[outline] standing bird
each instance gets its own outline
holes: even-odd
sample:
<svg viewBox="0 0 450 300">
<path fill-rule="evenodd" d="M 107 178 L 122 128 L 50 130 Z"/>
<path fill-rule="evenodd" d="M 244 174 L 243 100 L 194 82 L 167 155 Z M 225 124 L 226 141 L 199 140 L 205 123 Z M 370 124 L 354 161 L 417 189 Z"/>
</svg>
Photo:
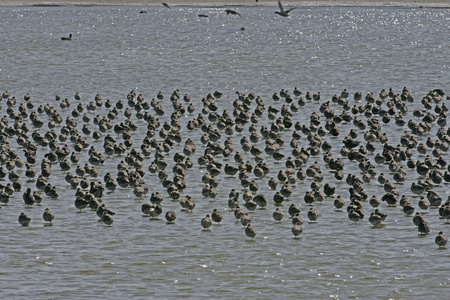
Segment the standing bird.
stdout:
<svg viewBox="0 0 450 300">
<path fill-rule="evenodd" d="M 26 227 L 30 224 L 31 220 L 31 218 L 29 216 L 22 212 L 19 217 L 18 220 L 21 225 L 25 227 Z"/>
<path fill-rule="evenodd" d="M 291 204 L 291 205 L 288 209 L 288 211 L 291 217 L 295 216 L 296 213 L 300 213 L 300 209 L 297 205 L 293 204 Z"/>
<path fill-rule="evenodd" d="M 373 225 L 376 226 L 380 225 L 382 221 L 382 217 L 374 212 L 372 212 L 369 218 L 369 222 Z"/>
<path fill-rule="evenodd" d="M 165 217 L 168 223 L 173 223 L 175 221 L 176 217 L 176 215 L 174 211 L 172 210 L 168 211 L 167 210 Z"/>
<path fill-rule="evenodd" d="M 289 12 L 297 8 L 295 7 L 291 8 L 287 10 L 284 10 L 283 6 L 282 5 L 280 0 L 278 2 L 278 3 L 280 11 L 274 12 L 276 13 L 280 15 L 280 16 L 287 17 L 289 16 Z"/>
<path fill-rule="evenodd" d="M 103 223 L 109 226 L 111 226 L 114 220 L 112 216 L 112 215 L 109 214 L 107 210 L 104 210 L 102 215 L 101 219 Z"/>
<path fill-rule="evenodd" d="M 212 221 L 209 214 L 207 214 L 204 218 L 203 217 L 201 221 L 201 225 L 205 231 L 206 230 L 210 227 L 211 227 L 212 223 Z"/>
<path fill-rule="evenodd" d="M 357 223 L 361 218 L 360 214 L 354 210 L 352 209 L 351 209 L 348 214 L 348 218 L 353 222 Z"/>
<path fill-rule="evenodd" d="M 307 214 L 308 217 L 310 221 L 315 222 L 317 219 L 319 215 L 317 211 L 313 208 L 310 208 L 310 209 Z"/>
<path fill-rule="evenodd" d="M 51 223 L 54 218 L 54 213 L 48 208 L 46 208 L 43 214 L 43 217 L 44 221 L 49 222 Z"/>
<path fill-rule="evenodd" d="M 437 235 L 435 239 L 435 243 L 441 248 L 445 247 L 448 241 L 447 236 L 446 238 L 446 234 L 445 236 L 441 230 L 438 235 Z"/>
<path fill-rule="evenodd" d="M 212 214 L 211 215 L 212 222 L 213 221 L 217 223 L 220 223 L 222 220 L 222 213 L 216 209 L 214 209 Z"/>
<path fill-rule="evenodd" d="M 111 214 L 111 216 L 115 214 L 115 213 L 107 208 L 105 204 L 103 204 L 97 208 L 97 212 L 96 213 L 99 218 L 102 219 L 103 215 L 103 211 L 104 212 L 106 211 L 110 216 Z"/>
<path fill-rule="evenodd" d="M 303 229 L 300 223 L 296 223 L 295 226 L 294 224 L 291 230 L 295 238 L 296 238 L 302 233 Z"/>
<path fill-rule="evenodd" d="M 374 195 L 370 198 L 369 203 L 373 208 L 377 208 L 380 204 L 380 201 L 376 195 Z"/>
<path fill-rule="evenodd" d="M 240 220 L 241 223 L 244 227 L 251 223 L 251 218 L 248 213 L 245 213 Z"/>
<path fill-rule="evenodd" d="M 343 199 L 338 195 L 336 199 L 334 201 L 334 205 L 337 210 L 339 210 L 343 207 L 345 203 Z"/>
<path fill-rule="evenodd" d="M 156 219 L 162 212 L 162 208 L 160 204 L 151 204 L 148 213 L 149 214 L 151 219 Z"/>
<path fill-rule="evenodd" d="M 430 225 L 427 221 L 423 220 L 418 224 L 417 228 L 418 226 L 418 232 L 419 230 L 420 234 L 429 234 L 429 233 L 431 229 Z"/>
<path fill-rule="evenodd" d="M 245 233 L 247 237 L 251 237 L 253 239 L 256 235 L 256 229 L 250 224 L 249 223 L 245 229 Z"/>
<path fill-rule="evenodd" d="M 280 222 L 282 219 L 284 215 L 282 211 L 278 208 L 275 208 L 277 209 L 273 212 L 273 216 L 274 220 Z"/>
</svg>

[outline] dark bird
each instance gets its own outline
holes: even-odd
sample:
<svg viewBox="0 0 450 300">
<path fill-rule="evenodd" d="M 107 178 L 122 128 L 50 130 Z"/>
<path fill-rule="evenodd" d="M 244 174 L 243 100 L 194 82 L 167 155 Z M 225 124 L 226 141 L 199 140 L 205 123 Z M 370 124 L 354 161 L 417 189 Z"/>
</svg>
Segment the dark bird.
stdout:
<svg viewBox="0 0 450 300">
<path fill-rule="evenodd" d="M 307 215 L 310 221 L 315 222 L 317 220 L 318 216 L 319 216 L 317 211 L 313 208 L 309 208 L 311 209 L 309 210 Z"/>
<path fill-rule="evenodd" d="M 204 230 L 207 230 L 210 226 L 211 228 L 212 222 L 211 218 L 209 214 L 208 214 L 203 218 L 202 218 L 201 222 L 201 226 L 202 226 Z"/>
<path fill-rule="evenodd" d="M 107 208 L 105 204 L 101 204 L 103 205 L 99 206 L 96 213 L 99 218 L 102 218 L 103 214 L 103 212 L 107 212 L 111 216 L 115 214 L 115 213 Z"/>
<path fill-rule="evenodd" d="M 372 212 L 369 218 L 369 222 L 373 225 L 376 226 L 380 225 L 382 221 L 382 217 L 374 212 Z"/>
<path fill-rule="evenodd" d="M 285 10 L 284 9 L 281 3 L 281 1 L 278 1 L 278 3 L 280 11 L 275 12 L 275 13 L 281 15 L 279 16 L 287 17 L 289 16 L 289 12 L 297 8 L 295 7 Z"/>
<path fill-rule="evenodd" d="M 165 217 L 168 223 L 173 223 L 175 221 L 176 217 L 175 211 L 171 210 L 169 211 L 167 211 Z"/>
<path fill-rule="evenodd" d="M 284 214 L 283 213 L 279 208 L 275 208 L 277 209 L 273 212 L 273 216 L 274 220 L 280 222 L 282 219 Z"/>
<path fill-rule="evenodd" d="M 149 217 L 154 219 L 158 217 L 162 212 L 162 208 L 160 204 L 151 204 L 148 213 L 151 216 Z"/>
<path fill-rule="evenodd" d="M 241 17 L 240 13 L 234 10 L 230 9 L 226 9 L 225 11 L 227 14 L 228 15 L 230 14 L 235 15 L 239 15 Z"/>
<path fill-rule="evenodd" d="M 412 221 L 413 220 L 414 225 L 418 226 L 420 223 L 424 221 L 424 219 L 422 215 L 418 212 L 415 213 L 417 214 L 413 217 Z"/>
<path fill-rule="evenodd" d="M 441 248 L 445 247 L 448 241 L 447 236 L 446 238 L 446 234 L 445 236 L 441 230 L 438 235 L 437 235 L 435 239 L 435 243 Z"/>
<path fill-rule="evenodd" d="M 19 217 L 18 220 L 21 225 L 25 227 L 29 225 L 31 221 L 31 218 L 29 216 L 22 212 Z"/>
<path fill-rule="evenodd" d="M 338 197 L 334 200 L 334 204 L 335 208 L 339 210 L 340 209 L 344 206 L 345 203 L 343 199 L 339 196 L 336 196 Z"/>
<path fill-rule="evenodd" d="M 357 223 L 361 218 L 360 214 L 354 210 L 352 208 L 348 214 L 348 218 L 353 222 Z"/>
<path fill-rule="evenodd" d="M 51 223 L 54 218 L 54 213 L 48 208 L 46 208 L 43 214 L 43 217 L 44 221 L 49 222 Z"/>
<path fill-rule="evenodd" d="M 107 210 L 104 210 L 102 214 L 102 215 L 101 219 L 103 223 L 109 226 L 111 226 L 114 220 L 112 216 L 112 215 L 109 214 Z"/>
<path fill-rule="evenodd" d="M 347 138 L 343 140 L 343 142 L 346 148 L 351 149 L 352 149 L 356 147 L 360 144 L 360 142 L 352 139 L 351 138 Z"/>
<path fill-rule="evenodd" d="M 294 224 L 291 230 L 295 238 L 297 238 L 303 231 L 303 229 L 300 223 L 296 223 L 295 226 Z"/>
<path fill-rule="evenodd" d="M 82 197 L 77 197 L 75 200 L 75 207 L 80 210 L 81 213 L 81 210 L 85 208 L 89 205 L 90 201 L 87 200 Z"/>
<path fill-rule="evenodd" d="M 151 209 L 151 204 L 147 203 L 145 203 L 141 206 L 141 210 L 144 215 L 144 216 L 148 216 L 149 215 L 150 207 Z"/>
<path fill-rule="evenodd" d="M 222 213 L 216 209 L 214 209 L 212 214 L 211 215 L 212 222 L 213 221 L 217 223 L 220 223 L 222 220 Z"/>
<path fill-rule="evenodd" d="M 418 225 L 418 230 L 420 234 L 429 234 L 431 228 L 430 224 L 426 221 L 425 220 L 421 220 L 421 221 Z"/>
<path fill-rule="evenodd" d="M 67 37 L 61 37 L 61 40 L 72 40 L 72 34 L 68 34 L 70 35 Z"/>
<path fill-rule="evenodd" d="M 247 237 L 249 237 L 254 238 L 256 235 L 256 229 L 250 224 L 249 223 L 245 229 L 245 233 Z"/>
<path fill-rule="evenodd" d="M 162 5 L 167 8 L 170 9 L 170 7 L 167 3 L 163 2 Z"/>
<path fill-rule="evenodd" d="M 288 209 L 288 212 L 292 218 L 296 213 L 300 213 L 300 209 L 297 205 L 293 204 L 292 203 Z"/>
</svg>

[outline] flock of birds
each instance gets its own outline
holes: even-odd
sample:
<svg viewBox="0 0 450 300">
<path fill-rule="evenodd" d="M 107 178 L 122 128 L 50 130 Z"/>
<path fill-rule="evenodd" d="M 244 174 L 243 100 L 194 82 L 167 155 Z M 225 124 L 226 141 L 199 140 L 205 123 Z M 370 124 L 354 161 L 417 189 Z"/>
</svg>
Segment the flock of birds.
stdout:
<svg viewBox="0 0 450 300">
<path fill-rule="evenodd" d="M 290 16 L 289 13 L 293 10 L 297 8 L 298 7 L 293 7 L 285 10 L 280 0 L 278 1 L 279 11 L 274 12 L 277 14 L 284 17 L 288 17 Z M 231 14 L 232 15 L 237 15 L 241 17 L 241 15 L 237 10 L 229 9 L 225 9 L 225 11 L 227 14 L 227 15 Z M 167 8 L 169 9 L 171 8 L 169 4 L 164 2 L 163 1 L 162 5 Z M 198 14 L 199 17 L 203 17 L 205 18 L 210 17 L 206 14 Z M 145 10 L 141 10 L 140 13 L 147 13 L 147 11 Z M 255 1 L 258 2 L 258 0 Z"/>
<path fill-rule="evenodd" d="M 237 92 L 235 101 L 221 101 L 222 93 L 218 91 L 208 94 L 197 103 L 191 102 L 191 97 L 176 90 L 167 98 L 160 92 L 149 101 L 132 90 L 123 101 L 104 100 L 97 94 L 91 101 L 83 99 L 78 92 L 74 97 L 75 102 L 56 96 L 53 104 L 35 105 L 28 93 L 20 101 L 6 91 L 0 96 L 0 112 L 5 115 L 0 119 L 0 203 L 7 205 L 17 192 L 21 194 L 23 177 L 28 187 L 22 195 L 25 207 L 39 205 L 47 199 L 59 200 L 59 189 L 50 181 L 52 168 L 60 168 L 68 187 L 74 191 L 74 208 L 81 211 L 88 208 L 96 212 L 99 221 L 109 226 L 113 225 L 115 213 L 104 204 L 104 192 L 114 193 L 117 189 L 132 189 L 136 199 L 145 199 L 151 188 L 144 170 L 149 170 L 152 186 L 161 185 L 141 207 L 142 213 L 151 218 L 159 218 L 163 213 L 163 199 L 167 197 L 179 203 L 181 210 L 193 212 L 197 200 L 183 193 L 187 186 L 186 175 L 193 166 L 203 170 L 201 195 L 205 198 L 216 199 L 222 175 L 232 178 L 238 182 L 226 201 L 218 201 L 243 225 L 246 237 L 254 238 L 257 234 L 252 215 L 258 208 L 265 209 L 270 201 L 258 184 L 265 183 L 273 192 L 274 220 L 282 223 L 284 203 L 299 199 L 299 192 L 305 193 L 303 199 L 308 206 L 307 219 L 317 223 L 321 214 L 314 207 L 315 203 L 332 200 L 336 210 L 346 210 L 348 219 L 356 223 L 365 218 L 364 202 L 373 209 L 367 220 L 374 226 L 382 226 L 387 216 L 382 210 L 381 203 L 394 207 L 399 203 L 404 214 L 411 217 L 420 234 L 430 234 L 431 227 L 423 212 L 436 207 L 440 218 L 450 221 L 450 199 L 443 201 L 433 187 L 450 182 L 450 166 L 443 157 L 450 145 L 450 130 L 446 122 L 448 107 L 443 89 L 432 90 L 420 100 L 422 107 L 414 110 L 408 121 L 408 103 L 417 101 L 406 87 L 399 93 L 383 90 L 379 94 L 355 92 L 352 96 L 346 89 L 324 101 L 319 93 L 304 93 L 296 87 L 291 92 L 283 89 L 266 100 L 252 92 L 248 94 Z M 287 210 L 292 222 L 292 235 L 297 238 L 303 231 L 303 222 L 299 205 L 291 203 Z M 209 230 L 213 223 L 220 223 L 224 217 L 219 207 L 198 222 L 204 230 Z M 408 170 L 417 174 L 418 181 L 412 182 L 409 195 L 401 195 L 396 185 L 405 182 Z M 398 142 L 389 143 L 383 124 L 390 124 L 404 130 Z M 338 181 L 348 184 L 348 195 L 343 194 L 330 182 L 322 183 L 326 171 Z M 384 191 L 382 196 L 369 196 L 364 187 L 372 181 L 377 181 Z M 447 238 L 441 230 L 434 240 L 439 247 L 445 247 Z M 47 207 L 43 214 L 44 222 L 52 223 L 56 215 Z M 167 210 L 164 215 L 168 223 L 176 222 L 176 210 Z M 22 212 L 17 219 L 22 226 L 29 226 L 31 218 Z M 308 117 L 297 115 L 308 104 L 316 108 Z M 105 170 L 101 168 L 107 160 L 112 160 L 118 168 Z M 143 123 L 147 127 L 145 136 L 133 135 Z M 333 151 L 332 138 L 343 145 L 338 151 Z M 196 161 L 192 160 L 198 146 L 204 150 Z M 378 173 L 377 166 L 387 166 L 389 174 Z M 202 134 L 199 140 L 191 140 L 193 130 Z M 92 141 L 103 141 L 102 149 L 96 149 Z M 178 145 L 183 148 L 182 153 L 170 151 Z M 95 115 L 98 108 L 106 109 L 104 115 Z M 344 124 L 352 127 L 348 133 L 343 133 Z M 429 134 L 433 128 L 437 129 L 436 136 Z M 239 145 L 234 145 L 232 138 L 239 139 Z M 416 152 L 420 155 L 418 160 L 413 159 Z M 317 160 L 322 157 L 322 167 Z M 168 104 L 172 110 L 166 113 Z M 244 158 L 251 157 L 253 162 Z"/>
<path fill-rule="evenodd" d="M 281 16 L 285 17 L 289 17 L 289 13 L 293 10 L 297 8 L 298 7 L 293 7 L 285 10 L 283 6 L 280 1 L 278 1 L 279 11 L 274 12 Z M 237 11 L 232 9 L 225 9 L 226 14 L 229 15 L 237 15 L 241 18 L 241 14 Z M 61 37 L 61 40 L 67 41 L 71 41 L 72 39 L 72 34 L 68 35 L 70 36 L 65 36 Z M 207 18 L 210 17 L 206 14 L 198 14 L 198 17 L 203 18 Z M 162 5 L 167 8 L 169 9 L 171 8 L 169 4 L 164 2 L 163 1 Z M 148 12 L 145 10 L 141 10 L 140 13 L 143 14 Z M 244 31 L 246 27 L 241 27 L 241 30 Z M 255 1 L 258 2 L 258 0 Z"/>
</svg>

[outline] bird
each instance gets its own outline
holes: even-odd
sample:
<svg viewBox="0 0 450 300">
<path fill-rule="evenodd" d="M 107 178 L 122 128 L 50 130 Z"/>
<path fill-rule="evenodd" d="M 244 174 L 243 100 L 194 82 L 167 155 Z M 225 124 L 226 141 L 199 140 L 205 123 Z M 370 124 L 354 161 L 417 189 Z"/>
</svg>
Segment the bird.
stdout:
<svg viewBox="0 0 450 300">
<path fill-rule="evenodd" d="M 241 223 L 244 227 L 251 223 L 251 218 L 248 213 L 246 213 L 241 217 L 240 221 Z"/>
<path fill-rule="evenodd" d="M 212 222 L 211 218 L 209 214 L 208 214 L 203 218 L 202 218 L 201 222 L 201 226 L 202 226 L 204 230 L 208 230 L 209 226 L 210 228 L 212 224 Z"/>
<path fill-rule="evenodd" d="M 416 212 L 416 213 L 412 220 L 413 220 L 414 225 L 418 226 L 420 223 L 424 221 L 424 219 L 422 215 L 418 212 Z"/>
<path fill-rule="evenodd" d="M 278 208 L 275 208 L 277 209 L 273 212 L 273 216 L 274 220 L 280 222 L 282 219 L 284 215 L 282 211 Z"/>
<path fill-rule="evenodd" d="M 211 215 L 212 222 L 213 221 L 217 223 L 220 223 L 222 220 L 222 213 L 216 209 L 214 209 Z"/>
<path fill-rule="evenodd" d="M 147 203 L 144 203 L 141 207 L 141 211 L 143 212 L 144 216 L 148 216 L 149 215 L 150 207 L 151 209 L 151 204 Z"/>
<path fill-rule="evenodd" d="M 251 237 L 253 239 L 256 235 L 256 229 L 250 224 L 248 224 L 246 228 L 245 226 L 245 233 L 247 237 Z"/>
<path fill-rule="evenodd" d="M 149 213 L 150 217 L 154 219 L 158 217 L 162 212 L 162 208 L 160 204 L 151 204 L 149 209 L 148 211 L 148 215 Z"/>
<path fill-rule="evenodd" d="M 96 211 L 97 216 L 101 219 L 103 215 L 104 214 L 102 213 L 106 211 L 110 216 L 111 214 L 111 216 L 115 214 L 115 213 L 107 208 L 105 204 L 103 204 L 97 208 L 97 213 Z"/>
<path fill-rule="evenodd" d="M 225 11 L 227 14 L 228 16 L 228 14 L 239 15 L 241 17 L 240 13 L 234 10 L 230 9 L 226 9 Z"/>
<path fill-rule="evenodd" d="M 111 226 L 114 220 L 111 214 L 109 214 L 107 210 L 104 210 L 102 214 L 101 221 L 105 224 L 109 226 Z"/>
<path fill-rule="evenodd" d="M 281 1 L 278 1 L 278 3 L 280 11 L 276 11 L 275 13 L 281 15 L 279 16 L 287 17 L 289 16 L 289 12 L 297 8 L 295 7 L 291 8 L 287 10 L 284 10 L 283 5 L 282 7 Z"/>
<path fill-rule="evenodd" d="M 176 217 L 175 211 L 171 210 L 169 211 L 167 211 L 165 217 L 168 223 L 173 223 L 175 221 Z"/>
<path fill-rule="evenodd" d="M 170 9 L 170 7 L 167 3 L 163 2 L 162 5 L 167 8 Z"/>
<path fill-rule="evenodd" d="M 408 216 L 409 216 L 413 214 L 415 210 L 414 206 L 410 205 L 411 204 L 407 204 L 403 207 L 403 211 L 407 217 Z"/>
<path fill-rule="evenodd" d="M 343 207 L 345 203 L 343 199 L 339 196 L 337 196 L 333 203 L 336 209 L 338 210 L 342 208 Z"/>
<path fill-rule="evenodd" d="M 300 213 L 296 213 L 292 218 L 292 224 L 294 225 L 298 223 L 300 223 L 302 225 L 304 222 L 301 216 L 300 217 Z"/>
<path fill-rule="evenodd" d="M 380 204 L 380 201 L 376 195 L 374 195 L 370 198 L 369 203 L 373 208 L 377 208 Z"/>
<path fill-rule="evenodd" d="M 85 208 L 89 205 L 90 201 L 87 200 L 82 197 L 77 197 L 75 200 L 75 207 L 81 211 L 81 210 Z M 99 216 L 101 219 L 101 214 Z"/>
<path fill-rule="evenodd" d="M 443 233 L 441 230 L 436 237 L 435 239 L 435 243 L 441 248 L 445 247 L 448 241 L 447 237 Z"/>
<path fill-rule="evenodd" d="M 44 221 L 52 223 L 51 222 L 53 221 L 54 217 L 54 213 L 48 208 L 46 208 L 43 214 L 43 217 Z"/>
<path fill-rule="evenodd" d="M 352 208 L 348 214 L 348 218 L 353 222 L 357 223 L 361 218 L 360 214 L 354 210 Z"/>
<path fill-rule="evenodd" d="M 291 230 L 294 236 L 294 238 L 297 238 L 303 231 L 303 229 L 300 223 L 296 223 L 295 226 L 294 224 Z"/>
<path fill-rule="evenodd" d="M 26 214 L 22 212 L 19 216 L 18 219 L 19 223 L 23 226 L 26 227 L 30 224 L 31 220 L 31 218 Z"/>
<path fill-rule="evenodd" d="M 288 211 L 291 217 L 293 217 L 296 213 L 300 213 L 300 209 L 297 205 L 296 206 L 293 202 L 288 209 Z"/>
<path fill-rule="evenodd" d="M 369 222 L 373 225 L 376 226 L 380 225 L 382 221 L 382 217 L 374 212 L 372 212 L 369 218 Z"/>
<path fill-rule="evenodd" d="M 61 40 L 72 40 L 72 34 L 68 34 L 70 35 L 67 37 L 61 37 Z"/>
<path fill-rule="evenodd" d="M 245 213 L 243 209 L 239 207 L 238 203 L 234 211 L 234 215 L 237 220 L 240 220 L 245 214 Z"/>
<path fill-rule="evenodd" d="M 374 214 L 375 214 L 381 217 L 381 221 L 384 221 L 386 219 L 387 215 L 388 214 L 381 212 L 378 208 L 374 210 Z"/>
<path fill-rule="evenodd" d="M 314 208 L 310 208 L 310 209 L 307 214 L 308 217 L 311 222 L 315 222 L 316 221 L 318 217 L 318 213 Z"/>
<path fill-rule="evenodd" d="M 422 219 L 420 223 L 418 225 L 418 230 L 420 234 L 429 234 L 429 233 L 431 229 L 430 224 L 426 221 Z"/>
</svg>

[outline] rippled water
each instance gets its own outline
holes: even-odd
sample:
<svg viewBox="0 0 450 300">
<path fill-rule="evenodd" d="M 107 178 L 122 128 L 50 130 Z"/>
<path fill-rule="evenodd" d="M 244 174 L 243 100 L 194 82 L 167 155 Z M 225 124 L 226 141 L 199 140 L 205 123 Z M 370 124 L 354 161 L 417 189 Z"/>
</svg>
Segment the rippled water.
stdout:
<svg viewBox="0 0 450 300">
<path fill-rule="evenodd" d="M 156 176 L 147 171 L 154 154 L 144 160 L 145 181 L 153 192 L 159 191 L 164 196 L 163 211 L 176 210 L 176 224 L 166 224 L 164 218 L 154 221 L 142 216 L 141 205 L 150 198 L 137 199 L 130 188 L 103 195 L 103 202 L 116 213 L 112 227 L 99 223 L 95 212 L 85 210 L 80 213 L 74 206 L 75 190 L 68 188 L 59 165 L 53 165 L 49 181 L 61 191 L 58 201 L 45 197 L 41 206 L 25 207 L 22 195 L 27 186 L 35 190 L 35 183 L 22 179 L 22 191 L 14 193 L 11 201 L 0 209 L 1 244 L 0 249 L 0 295 L 4 298 L 163 298 L 212 296 L 223 298 L 289 298 L 445 298 L 450 280 L 446 264 L 448 249 L 441 250 L 433 243 L 436 232 L 449 228 L 433 208 L 424 215 L 433 228 L 430 235 L 420 236 L 410 217 L 405 217 L 400 206 L 388 207 L 383 202 L 380 209 L 388 214 L 384 227 L 374 229 L 366 219 L 372 208 L 365 201 L 366 218 L 353 225 L 345 211 L 335 211 L 332 197 L 313 205 L 321 213 L 317 223 L 305 223 L 301 238 L 293 239 L 287 208 L 292 202 L 300 205 L 304 219 L 309 208 L 302 198 L 310 188 L 311 179 L 296 183 L 293 196 L 280 208 L 286 215 L 281 224 L 273 221 L 273 192 L 267 185 L 267 179 L 286 167 L 283 162 L 276 163 L 270 155 L 264 158 L 271 167 L 271 174 L 256 181 L 269 200 L 269 206 L 251 213 L 258 236 L 250 240 L 227 206 L 228 194 L 233 187 L 243 192 L 236 177 L 219 175 L 218 195 L 215 200 L 203 197 L 200 177 L 207 171 L 196 163 L 205 148 L 200 142 L 201 130 L 187 131 L 186 124 L 201 112 L 201 99 L 217 89 L 225 94 L 217 102 L 220 114 L 225 109 L 231 113 L 236 91 L 261 95 L 266 105 L 280 108 L 285 103 L 272 101 L 272 94 L 283 89 L 291 91 L 296 86 L 304 92 L 321 92 L 321 104 L 343 90 L 378 93 L 391 87 L 399 93 L 405 85 L 415 97 L 405 118 L 421 122 L 411 114 L 421 106 L 420 99 L 434 88 L 449 89 L 450 81 L 449 9 L 306 7 L 291 11 L 292 18 L 282 18 L 275 14 L 276 7 L 239 7 L 242 17 L 227 16 L 221 8 L 182 7 L 169 9 L 148 6 L 146 14 L 139 14 L 140 7 L 101 6 L 97 7 L 0 7 L 0 92 L 7 91 L 18 99 L 16 110 L 24 95 L 29 92 L 35 105 L 50 103 L 66 118 L 77 104 L 73 97 L 77 91 L 86 105 L 99 93 L 105 99 L 125 101 L 127 93 L 133 88 L 149 102 L 161 90 L 166 96 L 162 103 L 166 113 L 160 121 L 169 121 L 172 110 L 169 97 L 174 88 L 190 95 L 197 111 L 181 118 L 183 140 L 189 137 L 196 142 L 197 150 L 191 158 L 195 165 L 187 173 L 187 187 L 181 195 L 191 195 L 197 203 L 192 213 L 182 212 L 179 203 L 170 200 Z M 321 154 L 308 160 L 307 166 L 318 160 L 325 180 L 336 186 L 338 193 L 349 203 L 348 184 L 336 181 L 323 162 Z M 410 185 L 419 178 L 414 170 L 407 169 L 407 181 L 396 186 L 400 193 L 408 196 L 416 208 L 419 197 L 411 193 Z M 203 232 L 199 220 L 215 208 L 223 211 L 224 221 Z M 354 125 L 341 123 L 339 138 L 328 138 L 335 158 L 339 157 L 343 138 Z M 101 180 L 106 172 L 114 172 L 123 155 L 108 158 L 99 168 L 99 178 L 87 178 L 93 181 Z M 310 100 L 292 119 L 309 125 L 309 115 L 320 106 Z M 406 126 L 399 128 L 392 122 L 382 128 L 388 135 L 390 144 L 396 145 Z M 146 124 L 133 114 L 132 119 L 139 127 L 133 136 L 134 148 L 138 149 L 146 133 Z M 384 195 L 383 187 L 375 179 L 364 186 L 368 195 Z M 43 225 L 42 214 L 47 206 L 56 214 L 52 227 Z M 29 228 L 21 227 L 16 219 L 23 210 L 33 218 Z M 346 159 L 344 172 L 362 176 L 356 163 Z M 55 95 L 70 99 L 72 106 L 62 111 L 54 100 Z M 293 129 L 283 131 L 286 141 L 281 150 L 288 156 Z M 183 149 L 183 144 L 175 145 L 167 157 L 169 175 L 174 164 L 171 155 Z M 248 123 L 243 133 L 232 135 L 235 151 L 241 151 L 239 141 L 248 131 Z M 444 183 L 434 189 L 445 201 L 448 195 L 448 185 Z M 11 148 L 22 156 L 23 150 L 10 137 Z M 109 111 L 104 106 L 87 115 L 105 115 Z M 393 181 L 387 165 L 377 166 L 378 173 L 384 172 Z M 257 126 L 271 124 L 266 111 Z M 88 162 L 87 150 L 80 153 L 80 165 Z M 438 131 L 434 123 L 430 134 L 418 139 L 423 142 Z M 92 146 L 101 151 L 103 142 L 90 139 Z M 39 146 L 38 161 L 50 150 Z M 74 34 L 70 43 L 59 40 L 70 33 Z M 309 147 L 304 134 L 298 146 Z M 7 104 L 2 100 L 1 115 L 6 115 Z M 332 102 L 331 107 L 339 114 L 343 109 Z M 210 18 L 197 18 L 198 13 L 208 14 Z M 79 118 L 77 128 L 81 131 L 84 122 Z M 125 121 L 122 109 L 117 121 Z M 231 156 L 222 162 L 235 164 Z M 264 149 L 263 138 L 255 145 Z M 424 156 L 414 153 L 413 158 L 423 160 Z M 358 140 L 363 141 L 363 131 L 359 131 Z M 377 154 L 383 146 L 376 142 Z M 362 105 L 351 98 L 350 104 Z M 9 182 L 6 177 L 0 183 L 4 185 Z M 247 152 L 244 159 L 253 160 Z M 221 145 L 227 136 L 222 133 Z M 46 114 L 39 117 L 48 122 Z"/>
</svg>

